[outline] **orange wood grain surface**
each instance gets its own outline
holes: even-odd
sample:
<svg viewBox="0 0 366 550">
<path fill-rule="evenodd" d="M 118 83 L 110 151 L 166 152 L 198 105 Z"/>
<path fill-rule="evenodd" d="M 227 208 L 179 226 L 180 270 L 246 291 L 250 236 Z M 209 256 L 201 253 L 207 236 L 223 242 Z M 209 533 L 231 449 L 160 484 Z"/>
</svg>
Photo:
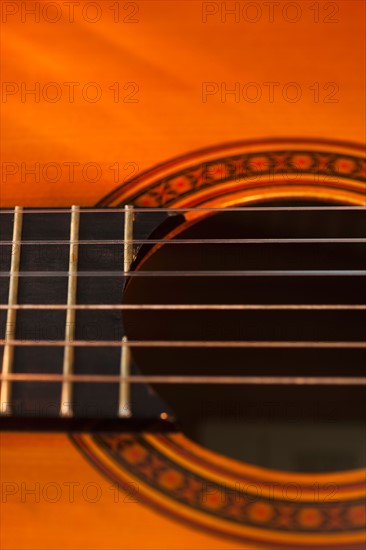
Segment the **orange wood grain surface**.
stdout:
<svg viewBox="0 0 366 550">
<path fill-rule="evenodd" d="M 318 137 L 363 142 L 365 137 L 365 4 L 363 0 L 276 2 L 203 2 L 199 0 L 120 2 L 100 0 L 95 9 L 81 0 L 71 14 L 65 3 L 58 0 L 59 11 L 44 0 L 36 2 L 2 2 L 2 163 L 1 205 L 11 206 L 20 201 L 25 205 L 95 204 L 103 195 L 139 171 L 187 151 L 227 141 L 278 136 Z M 38 5 L 39 17 L 28 13 L 34 4 Z M 232 15 L 224 11 L 234 7 L 239 11 Z M 202 91 L 212 83 L 203 102 Z M 236 86 L 240 97 L 229 93 Z M 37 96 L 26 91 L 37 90 Z"/>
<path fill-rule="evenodd" d="M 116 492 L 116 488 L 85 460 L 66 435 L 48 434 L 41 435 L 12 433 L 1 435 L 1 476 L 2 490 L 0 536 L 0 546 L 5 550 L 31 549 L 36 550 L 111 550 L 123 549 L 143 550 L 184 549 L 227 550 L 243 548 L 243 544 L 235 543 L 200 532 L 177 522 L 137 502 L 134 493 Z"/>
</svg>

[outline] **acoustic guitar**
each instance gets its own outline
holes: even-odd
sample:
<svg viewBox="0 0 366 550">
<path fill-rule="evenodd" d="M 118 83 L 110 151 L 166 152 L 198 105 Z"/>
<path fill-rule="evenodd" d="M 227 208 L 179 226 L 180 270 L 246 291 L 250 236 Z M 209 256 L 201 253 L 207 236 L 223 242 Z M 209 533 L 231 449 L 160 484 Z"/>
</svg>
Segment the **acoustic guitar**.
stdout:
<svg viewBox="0 0 366 550">
<path fill-rule="evenodd" d="M 365 439 L 364 416 L 365 380 L 365 245 L 366 241 L 365 166 L 362 147 L 353 143 L 284 139 L 232 143 L 190 153 L 152 168 L 117 188 L 92 208 L 81 205 L 52 208 L 49 203 L 26 208 L 21 203 L 1 210 L 1 491 L 1 547 L 5 549 L 290 549 L 365 549 Z"/>
</svg>

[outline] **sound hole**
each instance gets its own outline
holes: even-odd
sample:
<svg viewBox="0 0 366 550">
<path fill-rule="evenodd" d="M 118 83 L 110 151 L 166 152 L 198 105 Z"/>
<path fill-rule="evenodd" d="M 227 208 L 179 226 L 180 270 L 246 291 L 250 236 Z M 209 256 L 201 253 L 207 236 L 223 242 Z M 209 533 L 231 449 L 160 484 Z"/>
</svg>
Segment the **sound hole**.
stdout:
<svg viewBox="0 0 366 550">
<path fill-rule="evenodd" d="M 174 411 L 183 432 L 195 441 L 219 453 L 257 465 L 290 471 L 317 472 L 346 470 L 365 466 L 364 388 L 351 386 L 217 385 L 159 384 L 154 388 Z M 363 341 L 365 336 L 365 311 L 283 311 L 126 311 L 124 321 L 129 339 L 163 340 Z M 363 277 L 313 276 L 261 277 L 140 277 L 130 278 L 123 297 L 126 303 L 206 304 L 363 304 L 365 294 Z M 248 349 L 134 348 L 133 356 L 142 373 L 169 375 L 207 375 L 310 376 L 362 376 L 366 357 L 363 349 Z M 347 243 L 295 244 L 171 244 L 162 246 L 149 256 L 142 249 L 135 263 L 135 269 L 150 270 L 365 270 L 365 245 Z M 225 239 L 328 238 L 365 237 L 364 213 L 343 211 L 284 211 L 258 212 L 243 213 L 224 212 L 204 218 L 179 233 L 174 239 Z M 164 236 L 164 226 L 153 235 Z M 292 201 L 291 205 L 311 205 Z"/>
</svg>

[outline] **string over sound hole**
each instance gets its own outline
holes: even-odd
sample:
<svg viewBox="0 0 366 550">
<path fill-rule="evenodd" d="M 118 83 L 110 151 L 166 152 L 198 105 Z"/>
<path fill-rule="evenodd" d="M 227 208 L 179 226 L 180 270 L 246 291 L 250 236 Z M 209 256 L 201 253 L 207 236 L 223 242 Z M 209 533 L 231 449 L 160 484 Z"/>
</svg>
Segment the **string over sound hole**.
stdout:
<svg viewBox="0 0 366 550">
<path fill-rule="evenodd" d="M 183 224 L 173 239 L 221 240 L 225 242 L 163 245 L 148 253 L 142 250 L 135 263 L 135 269 L 156 271 L 211 272 L 209 276 L 135 277 L 129 281 L 124 294 L 125 303 L 247 305 L 253 308 L 234 310 L 229 308 L 201 310 L 126 311 L 123 318 L 130 340 L 151 340 L 219 342 L 254 342 L 259 344 L 249 348 L 219 347 L 133 349 L 133 356 L 143 373 L 167 375 L 246 376 L 272 378 L 362 376 L 366 350 L 350 348 L 347 344 L 364 341 L 365 310 L 352 308 L 337 309 L 336 305 L 361 305 L 365 292 L 364 277 L 352 274 L 365 269 L 365 244 L 354 240 L 365 237 L 365 212 L 310 210 L 257 211 L 254 207 L 253 212 L 222 212 L 203 218 L 194 224 Z M 154 387 L 175 412 L 185 434 L 207 447 L 226 455 L 267 467 L 295 471 L 332 471 L 362 467 L 365 463 L 363 444 L 364 388 L 351 386 L 262 384 L 252 385 L 162 384 Z M 282 206 L 321 206 L 321 204 L 292 202 Z M 325 347 L 309 346 L 324 341 Z M 333 343 L 344 343 L 342 347 L 332 347 Z M 282 341 L 290 345 L 276 347 Z M 281 206 L 267 203 L 260 206 Z"/>
</svg>

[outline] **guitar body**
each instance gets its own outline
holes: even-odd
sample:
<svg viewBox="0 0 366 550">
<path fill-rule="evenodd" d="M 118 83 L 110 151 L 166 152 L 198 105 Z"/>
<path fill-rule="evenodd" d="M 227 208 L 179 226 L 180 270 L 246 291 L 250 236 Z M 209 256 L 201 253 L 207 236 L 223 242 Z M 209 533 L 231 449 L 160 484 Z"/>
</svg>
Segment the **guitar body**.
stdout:
<svg viewBox="0 0 366 550">
<path fill-rule="evenodd" d="M 365 205 L 365 150 L 356 144 L 364 140 L 364 1 L 316 2 L 312 0 L 267 2 L 160 2 L 82 2 L 1 2 L 4 87 L 1 106 L 3 121 L 1 207 L 112 207 L 208 207 L 221 208 L 267 204 L 311 203 L 353 206 Z M 255 428 L 236 440 L 246 454 L 241 458 L 203 444 L 184 428 L 174 432 L 150 430 L 86 430 L 58 429 L 56 416 L 41 430 L 24 422 L 10 428 L 2 428 L 11 418 L 0 417 L 0 546 L 5 550 L 184 550 L 260 550 L 360 550 L 365 548 L 365 464 L 357 459 L 335 464 L 321 438 L 301 430 L 301 422 L 292 417 L 294 429 L 273 435 L 273 449 L 287 449 L 294 458 L 320 448 L 320 458 L 306 474 L 300 461 L 294 469 L 280 458 L 270 465 L 268 448 L 258 444 L 255 434 L 261 425 L 261 414 L 275 426 L 261 402 L 283 406 L 280 386 L 245 386 L 244 414 Z M 335 451 L 347 454 L 349 438 L 339 425 L 343 416 L 358 419 L 361 400 L 343 386 L 325 417 L 335 431 Z M 357 280 L 342 289 L 353 297 L 354 303 L 364 302 L 364 293 L 357 296 Z M 180 401 L 180 412 L 195 409 L 193 390 Z M 184 216 L 185 232 L 200 215 L 190 212 Z M 299 411 L 317 390 L 306 387 Z M 134 269 L 144 269 L 152 257 L 144 256 Z M 336 375 L 333 361 L 325 365 L 326 375 Z M 322 399 L 314 398 L 308 408 L 322 407 Z M 263 284 L 264 299 L 277 303 Z M 318 468 L 323 460 L 331 463 L 327 472 Z M 173 229 L 167 238 L 179 238 L 179 228 Z M 340 139 L 346 143 L 320 140 L 319 136 Z M 345 321 L 344 328 L 349 332 L 357 327 Z M 312 375 L 318 375 L 311 361 L 307 362 Z M 292 438 L 297 430 L 304 444 Z M 279 135 L 279 140 L 259 139 Z M 298 404 L 291 398 L 291 412 Z M 295 252 L 301 258 L 303 244 Z M 131 286 L 130 302 L 136 289 Z M 315 434 L 317 417 L 312 419 Z M 286 139 L 290 135 L 306 139 Z M 9 303 L 6 292 L 2 304 Z"/>
<path fill-rule="evenodd" d="M 153 548 L 189 548 L 223 548 L 243 548 L 243 544 L 228 541 L 193 528 L 175 519 L 173 513 L 168 514 L 155 505 L 147 505 L 141 501 L 138 482 L 126 480 L 131 479 L 122 468 L 120 472 L 126 481 L 126 490 L 118 489 L 115 482 L 107 478 L 87 460 L 66 434 L 52 434 L 10 433 L 1 435 L 2 448 L 1 461 L 3 500 L 1 507 L 2 548 L 52 549 L 69 548 L 88 549 Z"/>
<path fill-rule="evenodd" d="M 364 548 L 364 508 L 365 470 L 361 468 L 327 473 L 305 473 L 271 469 L 224 456 L 194 442 L 182 433 L 116 432 L 53 432 L 51 423 L 48 432 L 8 431 L 1 433 L 1 547 L 7 550 L 34 549 L 178 549 L 281 549 L 319 548 L 352 550 Z M 138 207 L 196 207 L 223 208 L 293 200 L 355 206 L 365 205 L 365 172 L 360 147 L 346 143 L 279 140 L 235 143 L 186 155 L 146 172 L 115 190 L 98 204 L 103 207 L 133 204 Z M 197 212 L 186 212 L 186 224 L 192 224 L 198 216 Z"/>
</svg>

